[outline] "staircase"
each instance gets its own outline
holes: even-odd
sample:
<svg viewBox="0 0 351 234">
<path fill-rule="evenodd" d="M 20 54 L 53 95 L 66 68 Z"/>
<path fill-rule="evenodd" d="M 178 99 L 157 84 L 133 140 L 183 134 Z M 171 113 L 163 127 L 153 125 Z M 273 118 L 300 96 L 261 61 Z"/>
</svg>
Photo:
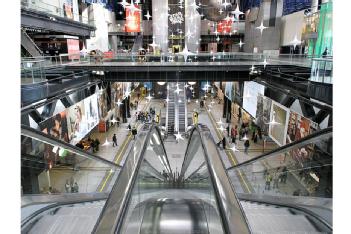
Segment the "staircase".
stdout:
<svg viewBox="0 0 351 234">
<path fill-rule="evenodd" d="M 33 57 L 37 57 L 42 56 L 43 52 L 40 49 L 30 37 L 24 30 L 25 29 L 21 29 L 21 44 L 28 53 Z"/>
</svg>

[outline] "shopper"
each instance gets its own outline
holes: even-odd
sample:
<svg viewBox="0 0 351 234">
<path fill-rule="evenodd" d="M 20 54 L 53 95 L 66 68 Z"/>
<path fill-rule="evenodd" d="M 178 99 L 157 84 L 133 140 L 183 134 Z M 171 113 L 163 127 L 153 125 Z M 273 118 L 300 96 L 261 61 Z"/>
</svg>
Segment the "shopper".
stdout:
<svg viewBox="0 0 351 234">
<path fill-rule="evenodd" d="M 278 188 L 279 177 L 277 171 L 275 174 L 274 172 L 273 181 L 273 189 L 276 188 Z"/>
<path fill-rule="evenodd" d="M 222 140 L 222 144 L 224 151 L 226 148 L 226 140 L 224 136 Z"/>
<path fill-rule="evenodd" d="M 74 193 L 78 193 L 79 191 L 79 187 L 77 183 L 78 182 L 75 182 L 73 187 Z"/>
<path fill-rule="evenodd" d="M 270 186 L 272 179 L 272 177 L 270 173 L 269 172 L 266 176 L 265 190 L 270 190 Z"/>
<path fill-rule="evenodd" d="M 115 145 L 118 146 L 117 142 L 117 138 L 115 133 L 112 138 L 113 144 L 113 148 Z"/>
<path fill-rule="evenodd" d="M 135 126 L 134 126 L 132 130 L 133 139 L 135 139 L 135 138 L 137 134 L 137 130 Z"/>
<path fill-rule="evenodd" d="M 66 193 L 70 193 L 71 187 L 68 180 L 66 180 L 65 188 L 66 192 Z"/>
<path fill-rule="evenodd" d="M 258 134 L 253 133 L 255 134 L 254 135 L 253 139 L 254 143 L 257 143 L 258 139 Z"/>
<path fill-rule="evenodd" d="M 231 128 L 231 131 L 232 143 L 236 143 L 236 127 L 237 127 L 236 125 L 234 129 L 234 127 Z"/>
<path fill-rule="evenodd" d="M 244 144 L 245 150 L 244 152 L 247 154 L 248 154 L 248 149 L 250 145 L 250 144 L 249 140 L 246 140 Z"/>
<path fill-rule="evenodd" d="M 230 124 L 228 124 L 226 129 L 228 136 L 229 138 L 230 136 Z"/>
<path fill-rule="evenodd" d="M 281 182 L 285 184 L 286 184 L 287 176 L 287 171 L 288 173 L 287 167 L 284 167 L 282 171 L 281 178 Z"/>
<path fill-rule="evenodd" d="M 96 138 L 94 141 L 95 152 L 99 151 L 99 149 L 100 141 Z"/>
</svg>

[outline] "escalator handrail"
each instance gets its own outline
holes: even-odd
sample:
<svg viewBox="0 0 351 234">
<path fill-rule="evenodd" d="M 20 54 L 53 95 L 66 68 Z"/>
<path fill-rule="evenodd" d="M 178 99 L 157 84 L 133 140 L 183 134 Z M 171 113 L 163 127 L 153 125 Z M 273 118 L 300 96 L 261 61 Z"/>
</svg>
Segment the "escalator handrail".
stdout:
<svg viewBox="0 0 351 234">
<path fill-rule="evenodd" d="M 296 204 L 289 202 L 290 203 L 279 201 L 276 196 L 271 196 L 274 198 L 270 199 L 254 198 L 255 194 L 241 194 L 237 193 L 237 196 L 239 200 L 244 201 L 257 202 L 257 203 L 273 205 L 283 207 L 295 209 L 300 211 L 316 219 L 323 224 L 332 231 L 333 229 L 332 224 L 327 220 L 321 216 L 312 211 L 305 207 L 304 208 L 302 204 Z M 331 212 L 333 212 L 328 209 L 324 209 Z M 316 208 L 324 208 L 319 206 Z"/>
<path fill-rule="evenodd" d="M 79 148 L 61 140 L 55 138 L 49 135 L 37 130 L 30 127 L 22 124 L 21 127 L 21 135 L 26 136 L 44 143 L 64 148 L 73 153 L 92 160 L 98 161 L 111 167 L 115 169 L 119 169 L 123 167 L 111 161 L 105 159 L 101 157 L 85 151 Z"/>
<path fill-rule="evenodd" d="M 185 157 L 187 157 L 189 148 L 193 134 L 196 130 L 199 133 L 200 139 L 204 153 L 206 163 L 207 163 L 209 173 L 213 186 L 217 203 L 219 208 L 219 211 L 225 233 L 252 233 L 246 217 L 237 197 L 226 170 L 222 160 L 219 156 L 218 148 L 217 148 L 214 140 L 209 130 L 210 129 L 205 130 L 201 129 L 201 125 L 195 125 L 191 131 L 189 138 L 185 155 L 184 160 L 185 162 Z M 204 138 L 203 133 L 208 132 L 207 137 L 210 137 L 208 144 L 204 144 Z M 211 144 L 217 152 L 215 154 L 209 154 L 208 150 L 210 150 Z M 217 154 L 218 159 L 210 160 L 210 155 L 214 158 Z M 235 207 L 235 210 L 229 210 L 229 208 L 232 208 Z M 241 217 L 235 216 L 237 214 Z M 234 219 L 236 223 L 234 225 Z"/>
<path fill-rule="evenodd" d="M 227 171 L 235 169 L 254 163 L 263 159 L 279 155 L 286 152 L 296 148 L 297 147 L 304 146 L 308 144 L 312 143 L 319 139 L 325 138 L 329 136 L 331 137 L 333 133 L 332 127 L 329 127 L 313 133 L 301 139 L 278 148 L 271 151 L 258 156 L 250 159 L 246 161 L 233 166 L 227 168 Z"/>
<path fill-rule="evenodd" d="M 104 200 L 106 200 L 108 196 L 108 194 L 104 193 L 101 197 L 97 198 L 83 198 L 79 200 L 75 199 L 68 199 L 50 202 L 47 202 L 48 205 L 35 211 L 27 217 L 25 219 L 21 220 L 21 227 L 22 229 L 26 227 L 25 226 L 39 215 L 51 209 L 61 206 L 76 204 L 79 204 L 89 202 L 94 202 Z M 44 203 L 36 203 L 39 204 L 46 204 Z M 35 204 L 31 204 L 27 206 L 34 205 Z"/>
<path fill-rule="evenodd" d="M 142 147 L 138 154 L 133 157 L 128 157 L 121 170 L 115 182 L 107 200 L 101 212 L 92 232 L 93 233 L 114 233 L 119 231 L 122 227 L 123 222 L 128 209 L 128 205 L 133 191 L 134 186 L 137 180 L 138 175 L 145 153 L 147 149 L 147 145 L 151 138 L 154 129 L 157 133 L 163 150 L 167 159 L 167 163 L 169 164 L 164 145 L 162 139 L 160 131 L 156 125 L 152 124 L 149 129 L 146 135 L 142 141 Z M 133 164 L 132 166 L 133 170 L 127 171 L 129 164 L 130 160 Z M 123 181 L 123 176 L 127 176 L 128 181 Z M 124 197 L 118 197 L 118 193 L 122 193 Z M 113 198 L 118 198 L 119 200 L 113 202 Z M 134 158 L 135 160 L 134 164 L 133 162 Z M 120 182 L 123 185 L 119 185 Z"/>
</svg>

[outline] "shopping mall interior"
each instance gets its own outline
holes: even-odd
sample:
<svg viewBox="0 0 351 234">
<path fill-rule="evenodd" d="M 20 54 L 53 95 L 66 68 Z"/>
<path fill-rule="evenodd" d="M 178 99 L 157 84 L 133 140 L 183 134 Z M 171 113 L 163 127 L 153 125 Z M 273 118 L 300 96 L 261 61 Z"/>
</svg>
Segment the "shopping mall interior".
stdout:
<svg viewBox="0 0 351 234">
<path fill-rule="evenodd" d="M 333 233 L 333 0 L 20 0 L 20 114 L 20 158 L 20 177 L 17 181 L 20 193 L 20 213 L 18 226 L 21 233 L 142 233 L 146 234 L 225 233 L 241 234 L 250 233 L 280 234 L 287 233 Z"/>
</svg>

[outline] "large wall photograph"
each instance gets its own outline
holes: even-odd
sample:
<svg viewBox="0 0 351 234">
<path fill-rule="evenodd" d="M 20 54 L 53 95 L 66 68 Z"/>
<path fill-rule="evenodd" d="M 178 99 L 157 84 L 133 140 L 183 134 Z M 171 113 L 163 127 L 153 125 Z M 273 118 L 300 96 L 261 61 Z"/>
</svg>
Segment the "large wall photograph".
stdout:
<svg viewBox="0 0 351 234">
<path fill-rule="evenodd" d="M 256 125 L 260 127 L 262 132 L 266 134 L 268 134 L 269 128 L 270 117 L 272 101 L 271 99 L 264 96 L 262 94 L 258 94 L 257 99 L 256 121 Z"/>
<path fill-rule="evenodd" d="M 285 145 L 286 140 L 287 126 L 289 115 L 289 109 L 283 106 L 276 102 L 272 101 L 269 129 L 269 136 L 280 146 Z"/>
<path fill-rule="evenodd" d="M 85 109 L 84 102 L 80 101 L 67 109 L 67 114 L 68 132 L 70 140 L 70 143 L 74 145 L 78 143 L 88 132 L 88 127 L 85 114 Z"/>
<path fill-rule="evenodd" d="M 243 107 L 250 115 L 254 117 L 256 116 L 257 104 L 257 100 L 258 94 L 260 94 L 264 95 L 264 86 L 259 84 L 255 82 L 245 82 L 244 85 L 243 105 Z"/>
</svg>

